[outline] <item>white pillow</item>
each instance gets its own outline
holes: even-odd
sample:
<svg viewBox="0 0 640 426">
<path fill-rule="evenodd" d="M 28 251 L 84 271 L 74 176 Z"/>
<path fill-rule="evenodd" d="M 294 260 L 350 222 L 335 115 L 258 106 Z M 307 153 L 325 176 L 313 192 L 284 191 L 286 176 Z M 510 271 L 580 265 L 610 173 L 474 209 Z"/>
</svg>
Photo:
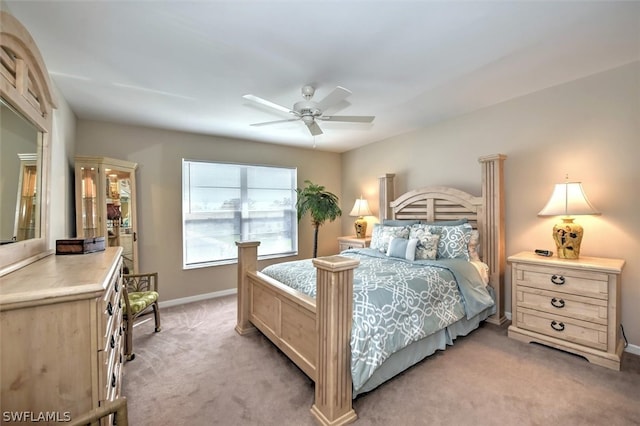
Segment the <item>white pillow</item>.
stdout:
<svg viewBox="0 0 640 426">
<path fill-rule="evenodd" d="M 413 238 L 409 239 L 395 237 L 390 240 L 386 254 L 389 257 L 401 258 L 412 261 L 415 260 L 416 248 L 418 244 L 418 239 Z"/>
</svg>

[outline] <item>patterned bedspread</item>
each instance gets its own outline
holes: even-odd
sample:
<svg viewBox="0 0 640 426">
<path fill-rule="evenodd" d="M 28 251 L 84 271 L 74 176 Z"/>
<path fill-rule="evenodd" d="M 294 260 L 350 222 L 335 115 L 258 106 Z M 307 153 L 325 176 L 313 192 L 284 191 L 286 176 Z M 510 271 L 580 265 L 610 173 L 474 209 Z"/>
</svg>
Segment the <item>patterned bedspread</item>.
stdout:
<svg viewBox="0 0 640 426">
<path fill-rule="evenodd" d="M 353 322 L 351 340 L 352 359 L 351 364 L 353 386 L 355 392 L 371 377 L 374 372 L 389 356 L 413 342 L 430 335 L 465 317 L 470 318 L 494 304 L 492 299 L 474 266 L 465 260 L 411 261 L 389 257 L 373 249 L 354 249 L 343 251 L 341 255 L 359 259 L 361 264 L 354 272 L 354 289 Z M 316 270 L 310 259 L 271 265 L 263 269 L 263 273 L 297 290 L 315 298 L 316 286 Z"/>
</svg>

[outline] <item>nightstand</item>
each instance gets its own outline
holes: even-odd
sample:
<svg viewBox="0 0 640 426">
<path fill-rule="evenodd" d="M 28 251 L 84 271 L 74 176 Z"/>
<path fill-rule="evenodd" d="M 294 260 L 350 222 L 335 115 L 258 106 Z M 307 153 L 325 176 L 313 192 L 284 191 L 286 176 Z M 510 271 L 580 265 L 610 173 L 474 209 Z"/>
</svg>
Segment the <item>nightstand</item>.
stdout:
<svg viewBox="0 0 640 426">
<path fill-rule="evenodd" d="M 338 237 L 339 250 L 340 252 L 344 250 L 355 248 L 365 248 L 369 247 L 371 240 L 370 236 L 363 238 L 359 238 L 354 235 L 352 236 L 348 236 Z"/>
<path fill-rule="evenodd" d="M 618 370 L 624 345 L 620 329 L 621 274 L 625 261 L 620 259 L 581 257 L 577 259 L 560 259 L 556 257 L 543 257 L 531 252 L 522 252 L 508 258 L 512 269 L 512 324 L 508 330 L 508 336 L 524 342 L 536 342 L 583 356 L 591 363 Z"/>
</svg>

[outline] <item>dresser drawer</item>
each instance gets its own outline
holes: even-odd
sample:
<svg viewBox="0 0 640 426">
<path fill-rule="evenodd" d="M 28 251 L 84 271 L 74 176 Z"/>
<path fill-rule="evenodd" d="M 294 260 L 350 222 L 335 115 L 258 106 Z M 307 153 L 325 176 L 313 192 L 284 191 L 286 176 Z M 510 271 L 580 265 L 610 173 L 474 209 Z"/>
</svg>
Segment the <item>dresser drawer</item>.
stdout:
<svg viewBox="0 0 640 426">
<path fill-rule="evenodd" d="M 519 265 L 516 270 L 515 281 L 516 285 L 529 287 L 556 292 L 569 293 L 582 296 L 597 298 L 605 300 L 608 299 L 608 280 L 609 278 L 607 274 L 594 271 L 583 271 L 553 266 Z"/>
<path fill-rule="evenodd" d="M 522 329 L 528 330 L 555 338 L 585 346 L 601 350 L 607 350 L 607 327 L 602 325 L 591 323 L 573 318 L 536 311 L 524 308 L 519 308 L 517 313 L 516 326 Z"/>
<path fill-rule="evenodd" d="M 554 292 L 523 286 L 518 286 L 516 290 L 517 295 L 517 307 L 526 308 L 549 313 L 555 315 L 560 315 L 607 326 L 608 322 L 608 308 L 606 300 L 578 296 L 570 294 Z"/>
</svg>

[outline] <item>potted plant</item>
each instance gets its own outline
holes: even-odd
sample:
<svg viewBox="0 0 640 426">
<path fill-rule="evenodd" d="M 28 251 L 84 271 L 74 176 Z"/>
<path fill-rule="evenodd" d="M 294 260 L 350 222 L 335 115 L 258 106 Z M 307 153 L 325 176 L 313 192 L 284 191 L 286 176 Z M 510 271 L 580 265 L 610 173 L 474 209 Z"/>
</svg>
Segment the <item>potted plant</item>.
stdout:
<svg viewBox="0 0 640 426">
<path fill-rule="evenodd" d="M 317 257 L 318 232 L 321 225 L 327 220 L 333 221 L 342 214 L 341 210 L 338 203 L 338 197 L 334 194 L 325 190 L 325 186 L 317 185 L 308 180 L 305 180 L 306 187 L 296 189 L 297 195 L 296 205 L 298 222 L 309 211 L 314 229 L 314 235 L 313 258 Z"/>
</svg>

